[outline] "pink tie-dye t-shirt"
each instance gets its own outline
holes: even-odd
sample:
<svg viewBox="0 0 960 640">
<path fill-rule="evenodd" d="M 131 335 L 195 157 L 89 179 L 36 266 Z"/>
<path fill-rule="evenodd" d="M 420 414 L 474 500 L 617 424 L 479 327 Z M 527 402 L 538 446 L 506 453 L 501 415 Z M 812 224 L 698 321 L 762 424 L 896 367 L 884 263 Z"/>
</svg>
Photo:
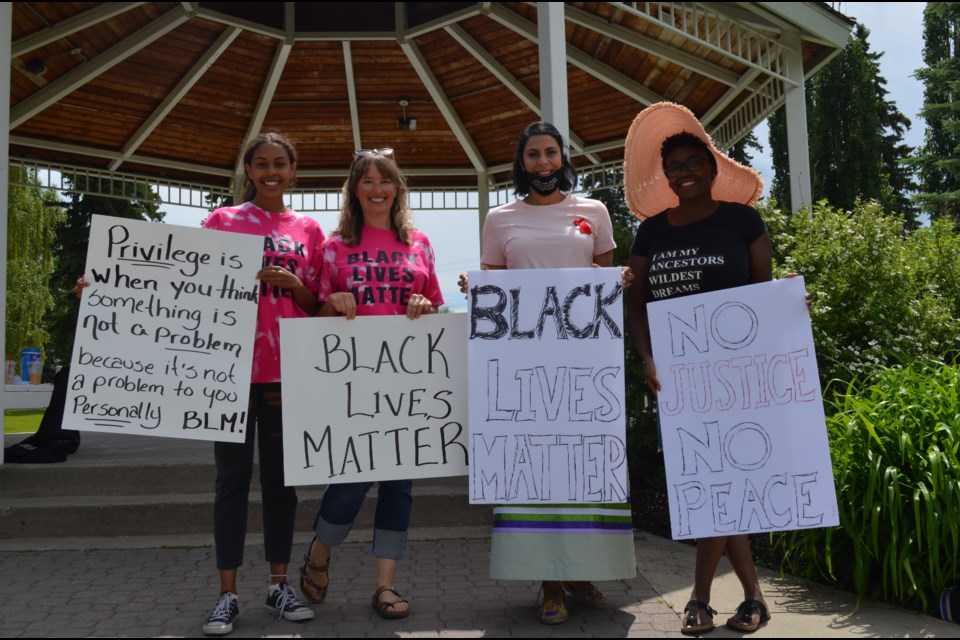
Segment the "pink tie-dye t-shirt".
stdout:
<svg viewBox="0 0 960 640">
<path fill-rule="evenodd" d="M 262 266 L 282 266 L 297 275 L 310 292 L 318 294 L 325 237 L 318 222 L 312 218 L 289 211 L 280 213 L 266 212 L 249 201 L 241 205 L 217 209 L 203 223 L 204 228 L 261 236 L 264 240 Z M 260 282 L 258 313 L 253 355 L 251 383 L 264 383 L 279 382 L 281 375 L 280 362 L 279 319 L 304 317 L 308 315 L 296 302 L 291 291 Z"/>
<path fill-rule="evenodd" d="M 405 314 L 410 297 L 414 294 L 421 294 L 438 307 L 444 303 L 435 268 L 435 257 L 427 236 L 418 231 L 410 231 L 410 245 L 402 243 L 393 231 L 383 230 L 367 226 L 363 228 L 361 242 L 354 246 L 347 246 L 339 235 L 332 236 L 325 244 L 319 298 L 322 303 L 334 292 L 352 292 L 357 302 L 357 316 Z"/>
</svg>

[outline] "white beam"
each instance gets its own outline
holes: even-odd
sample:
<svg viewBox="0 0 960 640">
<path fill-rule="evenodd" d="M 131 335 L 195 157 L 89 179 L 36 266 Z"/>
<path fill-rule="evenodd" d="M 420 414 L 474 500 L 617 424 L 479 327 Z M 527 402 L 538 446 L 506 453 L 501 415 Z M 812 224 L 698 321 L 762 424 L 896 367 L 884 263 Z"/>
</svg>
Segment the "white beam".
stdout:
<svg viewBox="0 0 960 640">
<path fill-rule="evenodd" d="M 121 153 L 121 157 L 111 162 L 109 169 L 114 171 L 138 149 L 160 123 L 191 89 L 230 45 L 241 33 L 240 28 L 227 28 L 194 66 L 185 75 L 154 112 L 147 119 L 134 135 L 125 144 Z"/>
<path fill-rule="evenodd" d="M 792 86 L 784 83 L 787 130 L 788 153 L 790 172 L 791 208 L 795 212 L 806 206 L 812 206 L 811 176 L 808 145 L 807 122 L 802 53 L 790 52 L 786 54 L 787 62 L 787 73 L 796 83 Z M 800 34 L 785 32 L 782 37 L 791 41 L 799 50 Z"/>
<path fill-rule="evenodd" d="M 595 60 L 584 52 L 568 44 L 566 48 L 568 61 L 574 65 L 645 106 L 658 102 L 665 101 L 664 97 L 638 83 L 631 78 L 608 66 Z M 520 17 L 499 5 L 492 5 L 489 9 L 489 17 L 533 42 L 537 41 L 537 29 L 532 23 Z"/>
<path fill-rule="evenodd" d="M 701 57 L 687 53 L 681 49 L 669 45 L 661 41 L 602 19 L 595 15 L 570 5 L 566 9 L 567 20 L 585 27 L 607 37 L 652 54 L 663 60 L 667 60 L 715 81 L 731 86 L 735 85 L 740 78 L 737 74 L 724 67 L 708 62 Z"/>
<path fill-rule="evenodd" d="M 417 46 L 412 41 L 401 40 L 399 44 L 424 84 L 441 113 L 465 152 L 476 172 L 485 172 L 485 162 L 479 150 L 469 134 Z"/>
<path fill-rule="evenodd" d="M 8 228 L 9 214 L 8 207 L 10 162 L 9 157 L 9 127 L 11 74 L 12 2 L 1 2 L 0 7 L 0 315 L 6 327 L 7 263 Z M 4 388 L 0 385 L 0 419 L 4 414 L 7 400 Z M 6 354 L 5 331 L 0 336 L 0 354 Z M 3 447 L 0 447 L 0 466 L 3 462 Z"/>
<path fill-rule="evenodd" d="M 503 85 L 522 101 L 539 118 L 541 114 L 540 100 L 530 91 L 482 46 L 475 40 L 459 25 L 448 25 L 444 30 L 459 43 Z M 576 151 L 582 153 L 584 145 L 583 141 L 575 132 L 569 131 L 570 147 Z M 595 163 L 600 161 L 598 156 L 587 154 L 588 159 Z"/>
<path fill-rule="evenodd" d="M 477 177 L 478 213 L 478 224 L 479 222 L 478 236 L 481 246 L 480 248 L 482 256 L 482 245 L 483 229 L 486 218 L 489 212 L 489 176 L 484 172 L 480 172 Z"/>
<path fill-rule="evenodd" d="M 14 129 L 56 102 L 141 50 L 190 19 L 190 15 L 178 6 L 94 58 L 74 69 L 22 101 L 10 111 L 10 130 Z"/>
<path fill-rule="evenodd" d="M 445 15 L 412 28 L 404 24 L 403 38 L 415 38 L 451 25 L 455 24 L 473 16 L 480 15 L 482 9 L 477 5 L 473 5 Z"/>
<path fill-rule="evenodd" d="M 540 94 L 544 120 L 554 125 L 565 139 L 569 139 L 569 100 L 567 83 L 565 22 L 564 17 L 564 3 L 552 2 L 537 2 L 537 24 L 539 59 Z"/>
<path fill-rule="evenodd" d="M 108 2 L 82 13 L 50 27 L 20 39 L 13 44 L 11 54 L 14 59 L 52 42 L 69 36 L 90 26 L 106 20 L 144 4 L 146 2 Z"/>
<path fill-rule="evenodd" d="M 345 41 L 342 43 L 344 55 L 344 61 L 350 109 L 352 130 L 354 145 L 355 150 L 363 148 L 360 127 L 358 103 L 356 92 L 355 79 L 353 67 L 351 42 Z"/>
<path fill-rule="evenodd" d="M 757 2 L 755 3 L 740 3 L 741 6 L 762 15 L 768 15 L 758 10 L 765 10 L 791 23 L 793 27 L 802 29 L 804 34 L 809 36 L 802 39 L 813 39 L 831 44 L 835 47 L 843 49 L 846 45 L 853 25 L 849 22 L 831 13 L 826 9 L 816 6 L 820 3 L 804 2 Z"/>
<path fill-rule="evenodd" d="M 279 44 L 266 77 L 260 97 L 254 109 L 244 140 L 244 144 L 251 139 L 259 135 L 266 115 L 270 106 L 277 86 L 293 46 L 293 40 L 283 40 Z M 234 192 L 239 189 L 243 182 L 244 170 L 242 158 L 238 158 L 234 173 Z"/>
</svg>

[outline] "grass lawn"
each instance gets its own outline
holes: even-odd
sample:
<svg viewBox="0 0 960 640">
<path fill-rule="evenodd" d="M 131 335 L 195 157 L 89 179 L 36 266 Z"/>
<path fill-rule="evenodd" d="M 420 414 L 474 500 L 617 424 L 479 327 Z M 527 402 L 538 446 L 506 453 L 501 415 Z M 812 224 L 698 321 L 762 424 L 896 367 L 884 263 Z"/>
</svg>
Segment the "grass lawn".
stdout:
<svg viewBox="0 0 960 640">
<path fill-rule="evenodd" d="M 4 433 L 8 434 L 33 433 L 37 431 L 45 410 L 43 409 L 12 409 L 6 411 L 4 418 Z"/>
</svg>

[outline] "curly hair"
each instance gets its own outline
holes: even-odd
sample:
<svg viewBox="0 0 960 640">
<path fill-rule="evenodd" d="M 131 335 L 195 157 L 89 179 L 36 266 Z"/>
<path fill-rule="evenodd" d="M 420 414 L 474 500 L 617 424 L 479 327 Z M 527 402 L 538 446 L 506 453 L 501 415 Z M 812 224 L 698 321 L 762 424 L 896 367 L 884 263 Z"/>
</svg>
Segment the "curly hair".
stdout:
<svg viewBox="0 0 960 640">
<path fill-rule="evenodd" d="M 248 165 L 252 164 L 253 158 L 257 149 L 264 144 L 276 144 L 284 148 L 287 153 L 288 159 L 292 165 L 297 164 L 297 155 L 295 147 L 291 140 L 284 135 L 278 132 L 267 132 L 259 135 L 248 142 L 243 151 L 242 156 L 243 164 Z M 256 187 L 245 172 L 244 177 L 242 202 L 252 201 L 257 195 Z M 293 186 L 295 179 L 291 181 L 290 186 Z"/>
<path fill-rule="evenodd" d="M 374 152 L 355 158 L 350 169 L 350 175 L 342 187 L 343 203 L 336 232 L 348 246 L 356 246 L 361 240 L 364 223 L 362 208 L 356 194 L 358 184 L 371 167 L 375 167 L 382 176 L 390 180 L 395 184 L 397 192 L 391 211 L 390 219 L 391 227 L 401 242 L 410 244 L 410 232 L 414 229 L 412 215 L 407 202 L 408 187 L 406 180 L 392 156 Z"/>
<path fill-rule="evenodd" d="M 530 175 L 525 169 L 523 158 L 526 144 L 532 136 L 541 135 L 548 135 L 554 138 L 561 150 L 562 164 L 563 173 L 560 182 L 560 191 L 567 193 L 571 192 L 575 187 L 577 182 L 577 173 L 569 158 L 568 152 L 562 136 L 559 131 L 554 125 L 544 122 L 534 122 L 527 126 L 521 134 L 517 144 L 517 148 L 511 176 L 515 189 L 514 194 L 519 197 L 526 197 L 530 192 Z"/>
</svg>

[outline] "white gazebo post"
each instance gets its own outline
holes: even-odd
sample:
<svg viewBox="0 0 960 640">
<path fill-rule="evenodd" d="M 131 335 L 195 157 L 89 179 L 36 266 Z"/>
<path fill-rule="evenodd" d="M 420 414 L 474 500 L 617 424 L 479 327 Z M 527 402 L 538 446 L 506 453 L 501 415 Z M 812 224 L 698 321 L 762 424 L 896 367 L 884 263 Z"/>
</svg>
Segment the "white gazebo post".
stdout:
<svg viewBox="0 0 960 640">
<path fill-rule="evenodd" d="M 9 148 L 11 68 L 12 3 L 3 1 L 0 5 L 0 317 L 6 319 L 7 246 L 9 179 L 10 171 Z M 0 385 L 0 418 L 5 417 L 6 393 Z M 0 355 L 6 355 L 5 331 L 0 336 Z M 0 446 L 0 464 L 3 464 L 3 446 Z"/>
<path fill-rule="evenodd" d="M 479 172 L 477 180 L 478 216 L 479 232 L 482 245 L 482 232 L 486 217 L 489 211 L 489 175 L 485 172 Z"/>
<path fill-rule="evenodd" d="M 811 176 L 808 143 L 807 121 L 801 37 L 798 32 L 784 32 L 782 39 L 786 50 L 787 74 L 791 82 L 785 82 L 784 86 L 791 201 L 791 208 L 794 213 L 807 206 L 812 206 Z"/>
<path fill-rule="evenodd" d="M 569 144 L 569 124 L 567 78 L 567 65 L 564 8 L 564 4 L 557 2 L 537 2 L 539 53 L 540 99 L 542 121 L 553 124 Z"/>
</svg>

